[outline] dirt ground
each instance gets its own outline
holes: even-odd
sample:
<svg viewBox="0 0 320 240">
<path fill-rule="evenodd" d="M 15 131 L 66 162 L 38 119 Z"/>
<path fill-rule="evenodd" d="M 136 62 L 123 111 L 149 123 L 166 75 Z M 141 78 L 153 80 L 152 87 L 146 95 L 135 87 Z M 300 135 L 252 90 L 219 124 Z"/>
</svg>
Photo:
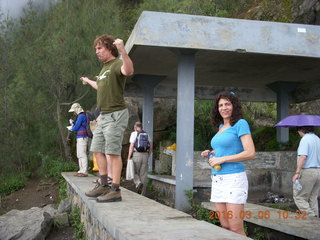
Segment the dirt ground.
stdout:
<svg viewBox="0 0 320 240">
<path fill-rule="evenodd" d="M 33 207 L 43 207 L 47 205 L 52 204 L 56 205 L 59 201 L 59 196 L 58 189 L 59 185 L 58 181 L 52 178 L 48 179 L 34 178 L 30 178 L 26 186 L 22 189 L 0 199 L 0 213 L 4 214 L 4 213 L 8 212 L 13 209 L 21 210 L 25 210 L 29 209 Z M 63 228 L 57 229 L 52 229 L 51 233 L 47 236 L 46 240 L 75 240 L 73 227 L 67 227 Z M 132 191 L 136 191 L 134 183 L 131 181 L 122 181 L 121 186 L 126 188 Z M 152 193 L 147 190 L 147 197 L 154 197 Z"/>
<path fill-rule="evenodd" d="M 0 210 L 3 212 L 7 212 L 13 209 L 22 210 L 26 210 L 32 207 L 43 207 L 49 204 L 56 204 L 58 200 L 58 181 L 51 178 L 50 179 L 46 179 L 32 178 L 23 189 L 20 190 L 2 198 L 1 203 Z"/>
<path fill-rule="evenodd" d="M 23 189 L 20 190 L 2 198 L 0 202 L 0 212 L 5 213 L 13 209 L 21 210 L 25 210 L 29 209 L 33 207 L 43 207 L 50 204 L 56 204 L 59 202 L 58 195 L 59 197 L 58 190 L 59 185 L 58 181 L 51 178 L 49 179 L 31 178 Z M 76 240 L 73 236 L 74 229 L 71 227 L 66 227 L 59 229 L 53 229 L 52 231 L 46 239 L 49 240 Z"/>
</svg>

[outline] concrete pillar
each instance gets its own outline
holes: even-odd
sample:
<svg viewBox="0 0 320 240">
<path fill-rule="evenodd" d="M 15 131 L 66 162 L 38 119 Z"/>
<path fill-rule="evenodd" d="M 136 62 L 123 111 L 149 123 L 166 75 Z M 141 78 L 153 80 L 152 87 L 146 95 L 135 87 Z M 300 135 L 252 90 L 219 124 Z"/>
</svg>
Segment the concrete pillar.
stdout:
<svg viewBox="0 0 320 240">
<path fill-rule="evenodd" d="M 290 92 L 294 90 L 294 88 L 299 84 L 295 82 L 283 82 L 279 81 L 268 85 L 268 87 L 272 89 L 277 95 L 277 122 L 288 116 L 289 112 L 289 96 Z M 277 141 L 280 143 L 287 143 L 289 140 L 289 130 L 288 128 L 278 127 L 277 130 Z"/>
<path fill-rule="evenodd" d="M 138 75 L 140 74 L 133 76 L 132 80 L 139 85 L 143 92 L 143 99 L 142 120 L 143 128 L 148 134 L 152 141 L 153 141 L 153 126 L 154 106 L 153 101 L 154 93 L 154 89 L 157 84 L 162 80 L 166 77 L 165 76 L 147 75 Z M 148 160 L 148 171 L 152 171 L 153 169 L 153 155 L 151 154 Z"/>
<path fill-rule="evenodd" d="M 195 85 L 195 52 L 180 52 L 178 55 L 177 90 L 177 129 L 176 140 L 177 144 L 176 155 L 176 177 L 175 200 L 175 208 L 182 211 L 186 211 L 191 208 L 185 191 L 193 191 L 193 163 L 194 141 L 194 107 Z"/>
</svg>

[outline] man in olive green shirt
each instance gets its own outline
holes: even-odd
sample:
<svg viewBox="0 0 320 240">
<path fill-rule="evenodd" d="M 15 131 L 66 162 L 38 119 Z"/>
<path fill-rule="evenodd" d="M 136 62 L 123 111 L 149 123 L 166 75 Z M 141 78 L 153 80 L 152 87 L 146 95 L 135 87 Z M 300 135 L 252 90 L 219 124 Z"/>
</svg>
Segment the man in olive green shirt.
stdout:
<svg viewBox="0 0 320 240">
<path fill-rule="evenodd" d="M 120 181 L 122 168 L 122 163 L 121 154 L 123 134 L 128 124 L 129 114 L 124 99 L 124 92 L 126 77 L 133 75 L 134 69 L 133 64 L 124 47 L 122 39 L 115 39 L 111 36 L 107 35 L 103 35 L 95 39 L 94 43 L 94 47 L 97 57 L 105 64 L 94 82 L 86 77 L 81 77 L 80 80 L 89 84 L 97 90 L 97 106 L 100 111 L 100 118 L 96 129 L 94 133 L 90 151 L 94 152 L 99 170 L 101 183 L 98 182 L 96 186 L 91 191 L 84 193 L 90 197 L 97 197 L 97 202 L 108 202 L 121 201 Z M 108 172 L 112 177 L 112 184 L 108 186 Z M 119 54 L 122 58 L 119 59 Z"/>
</svg>

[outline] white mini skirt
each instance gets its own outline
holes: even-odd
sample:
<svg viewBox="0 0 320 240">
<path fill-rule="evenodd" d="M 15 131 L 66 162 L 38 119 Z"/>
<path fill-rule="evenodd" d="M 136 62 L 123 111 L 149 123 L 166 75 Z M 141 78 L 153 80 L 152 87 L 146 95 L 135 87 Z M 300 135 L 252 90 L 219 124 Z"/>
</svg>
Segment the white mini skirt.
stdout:
<svg viewBox="0 0 320 240">
<path fill-rule="evenodd" d="M 248 182 L 246 172 L 239 173 L 219 175 L 211 175 L 212 182 L 211 197 L 210 201 L 215 202 L 241 204 L 245 204 L 247 200 L 248 192 Z"/>
</svg>

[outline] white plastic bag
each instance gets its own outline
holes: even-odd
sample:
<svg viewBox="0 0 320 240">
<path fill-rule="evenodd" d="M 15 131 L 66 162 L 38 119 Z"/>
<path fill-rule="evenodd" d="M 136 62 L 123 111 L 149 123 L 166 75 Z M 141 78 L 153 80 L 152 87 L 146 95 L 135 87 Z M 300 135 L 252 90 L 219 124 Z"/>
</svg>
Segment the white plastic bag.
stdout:
<svg viewBox="0 0 320 240">
<path fill-rule="evenodd" d="M 134 165 L 132 159 L 130 159 L 127 161 L 126 174 L 126 180 L 132 180 L 134 177 Z"/>
</svg>

